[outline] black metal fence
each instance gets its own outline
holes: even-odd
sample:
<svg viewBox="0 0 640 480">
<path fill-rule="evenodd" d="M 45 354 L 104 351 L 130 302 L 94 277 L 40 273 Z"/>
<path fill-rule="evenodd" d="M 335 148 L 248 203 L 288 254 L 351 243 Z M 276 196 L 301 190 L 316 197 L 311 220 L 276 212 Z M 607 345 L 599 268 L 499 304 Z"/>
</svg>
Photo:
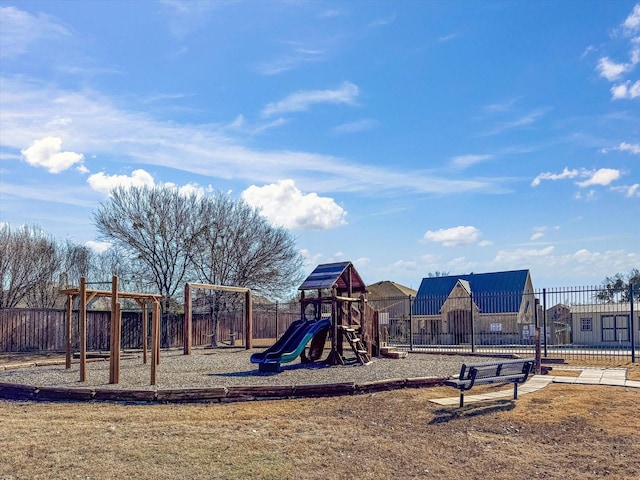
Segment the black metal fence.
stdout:
<svg viewBox="0 0 640 480">
<path fill-rule="evenodd" d="M 600 287 L 583 287 L 544 289 L 523 293 L 496 293 L 481 295 L 463 291 L 440 297 L 368 297 L 368 304 L 378 312 L 381 341 L 406 350 L 418 352 L 534 355 L 538 343 L 543 358 L 559 358 L 584 362 L 608 362 L 635 361 L 640 330 L 640 293 L 637 287 L 609 295 Z M 58 310 L 36 310 L 0 309 L 0 352 L 35 351 L 63 351 L 65 347 L 65 312 Z M 242 345 L 245 335 L 243 304 L 235 311 L 226 311 L 215 318 L 212 313 L 193 313 L 193 346 L 205 346 L 211 343 L 214 327 L 218 343 Z M 267 342 L 280 336 L 292 322 L 300 318 L 300 303 L 259 303 L 253 305 L 253 338 Z M 88 311 L 87 344 L 89 350 L 109 350 L 110 312 Z M 125 349 L 141 348 L 150 331 L 143 333 L 141 311 L 123 312 L 122 344 Z M 161 323 L 161 347 L 181 347 L 183 343 L 183 315 L 163 315 Z M 75 311 L 71 322 L 74 348 L 78 348 L 77 324 L 78 316 Z"/>
<path fill-rule="evenodd" d="M 545 289 L 524 293 L 494 293 L 481 295 L 470 292 L 458 295 L 422 297 L 370 298 L 369 302 L 379 313 L 380 328 L 387 343 L 405 350 L 447 353 L 508 354 L 533 355 L 538 341 L 542 357 L 584 361 L 635 361 L 640 333 L 640 295 L 637 286 L 613 295 L 606 294 L 601 287 L 580 287 Z"/>
</svg>

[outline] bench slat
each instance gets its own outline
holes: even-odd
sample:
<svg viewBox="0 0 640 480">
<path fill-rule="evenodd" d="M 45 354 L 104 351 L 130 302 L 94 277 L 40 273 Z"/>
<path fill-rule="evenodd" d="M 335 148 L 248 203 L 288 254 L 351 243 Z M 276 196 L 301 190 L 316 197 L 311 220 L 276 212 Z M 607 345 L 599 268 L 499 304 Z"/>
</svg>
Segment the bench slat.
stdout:
<svg viewBox="0 0 640 480">
<path fill-rule="evenodd" d="M 535 363 L 535 359 L 518 359 L 516 360 L 508 360 L 493 362 L 486 362 L 474 364 L 463 364 L 458 378 L 445 381 L 445 385 L 454 387 L 460 390 L 460 407 L 463 406 L 464 391 L 469 390 L 476 384 L 507 383 L 514 383 L 514 399 L 517 399 L 517 384 L 525 382 L 532 371 Z"/>
</svg>

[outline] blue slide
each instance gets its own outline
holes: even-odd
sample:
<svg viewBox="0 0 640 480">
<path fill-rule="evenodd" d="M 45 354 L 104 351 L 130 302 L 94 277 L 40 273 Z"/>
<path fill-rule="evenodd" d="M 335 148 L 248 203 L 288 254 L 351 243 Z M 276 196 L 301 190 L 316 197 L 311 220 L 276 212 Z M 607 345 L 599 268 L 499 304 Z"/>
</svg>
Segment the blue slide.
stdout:
<svg viewBox="0 0 640 480">
<path fill-rule="evenodd" d="M 255 353 L 251 356 L 251 362 L 259 364 L 259 371 L 264 372 L 276 372 L 280 371 L 280 364 L 292 361 L 301 354 L 307 344 L 313 337 L 324 329 L 328 330 L 331 324 L 331 319 L 324 319 L 313 321 L 307 321 L 303 319 L 293 322 L 282 336 L 276 343 L 263 352 Z"/>
</svg>

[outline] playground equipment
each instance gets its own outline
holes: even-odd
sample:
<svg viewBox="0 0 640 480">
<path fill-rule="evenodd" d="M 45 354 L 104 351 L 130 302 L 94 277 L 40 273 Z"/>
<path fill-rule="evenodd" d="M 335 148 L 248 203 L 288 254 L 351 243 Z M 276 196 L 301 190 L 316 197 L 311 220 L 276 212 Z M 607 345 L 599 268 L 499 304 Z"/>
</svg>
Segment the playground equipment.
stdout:
<svg viewBox="0 0 640 480">
<path fill-rule="evenodd" d="M 345 341 L 349 344 L 355 357 L 350 360 L 363 365 L 369 364 L 373 355 L 378 355 L 378 342 L 377 313 L 365 302 L 366 286 L 350 261 L 320 265 L 311 273 L 299 288 L 300 293 L 301 319 L 293 323 L 276 343 L 265 351 L 251 355 L 251 363 L 258 363 L 260 371 L 280 371 L 280 364 L 292 361 L 299 355 L 303 364 L 319 360 L 322 355 L 328 333 L 331 338 L 331 350 L 325 362 L 331 365 L 343 365 L 351 361 L 346 358 L 343 346 Z M 306 292 L 315 290 L 318 294 L 314 297 L 308 297 Z M 311 342 L 308 353 L 306 353 L 306 345 Z"/>
<path fill-rule="evenodd" d="M 122 320 L 120 298 L 127 298 L 135 300 L 142 308 L 142 331 L 147 333 L 147 307 L 150 303 L 152 308 L 151 375 L 150 385 L 156 385 L 156 367 L 159 363 L 160 341 L 160 301 L 163 295 L 123 292 L 118 292 L 118 277 L 113 275 L 111 283 L 112 287 L 111 291 L 104 291 L 88 289 L 85 277 L 80 278 L 80 287 L 59 290 L 61 294 L 67 295 L 66 336 L 66 369 L 71 368 L 72 345 L 72 329 L 71 322 L 73 301 L 75 297 L 79 297 L 79 322 L 80 366 L 80 382 L 86 382 L 87 338 L 87 304 L 96 297 L 111 297 L 110 357 L 110 365 L 109 384 L 118 384 L 120 376 L 120 358 L 122 327 Z M 143 362 L 147 364 L 147 346 L 146 335 L 143 334 Z"/>
<path fill-rule="evenodd" d="M 192 290 L 197 289 L 231 292 L 244 294 L 246 303 L 245 310 L 245 349 L 252 349 L 253 322 L 252 319 L 252 303 L 251 290 L 248 288 L 218 285 L 191 283 L 186 283 L 184 290 L 184 347 L 183 351 L 184 355 L 190 355 L 192 351 L 192 329 L 193 325 L 192 314 L 193 310 L 192 305 Z"/>
</svg>

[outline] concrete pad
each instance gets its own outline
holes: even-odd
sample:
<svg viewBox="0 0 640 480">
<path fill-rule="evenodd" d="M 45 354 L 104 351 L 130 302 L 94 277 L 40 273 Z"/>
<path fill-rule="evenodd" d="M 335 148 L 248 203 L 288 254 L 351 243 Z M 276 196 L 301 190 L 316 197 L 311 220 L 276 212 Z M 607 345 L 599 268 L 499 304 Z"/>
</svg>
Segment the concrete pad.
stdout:
<svg viewBox="0 0 640 480">
<path fill-rule="evenodd" d="M 557 377 L 553 377 L 553 383 L 559 383 L 572 384 L 576 383 L 577 377 L 569 377 L 555 376 Z"/>
<path fill-rule="evenodd" d="M 599 384 L 601 385 L 614 386 L 625 386 L 626 382 L 625 380 L 606 379 L 602 379 Z"/>
<path fill-rule="evenodd" d="M 630 380 L 626 380 L 625 385 L 626 387 L 635 388 L 640 388 L 640 381 Z"/>
<path fill-rule="evenodd" d="M 445 406 L 450 405 L 458 405 L 459 403 L 459 398 L 454 398 L 452 397 L 450 398 L 429 399 L 430 402 Z"/>
</svg>

